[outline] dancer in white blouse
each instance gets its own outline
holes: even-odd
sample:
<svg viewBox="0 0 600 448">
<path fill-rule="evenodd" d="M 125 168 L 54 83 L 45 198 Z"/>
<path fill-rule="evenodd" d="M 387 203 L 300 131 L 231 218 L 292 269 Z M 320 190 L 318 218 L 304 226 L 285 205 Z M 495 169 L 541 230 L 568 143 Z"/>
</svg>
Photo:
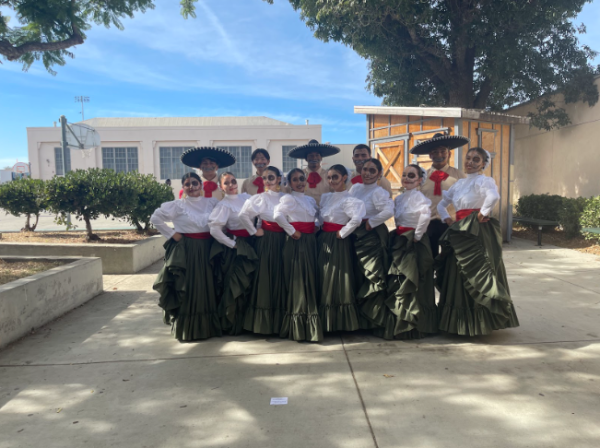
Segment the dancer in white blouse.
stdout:
<svg viewBox="0 0 600 448">
<path fill-rule="evenodd" d="M 213 240 L 209 234 L 208 217 L 218 202 L 216 199 L 202 197 L 202 181 L 196 173 L 188 173 L 182 177 L 182 185 L 187 197 L 162 204 L 153 214 L 150 221 L 167 240 L 164 265 L 154 283 L 153 288 L 160 293 L 159 305 L 164 311 L 164 322 L 172 327 L 172 334 L 180 341 L 190 341 L 208 338 L 214 336 L 221 336 L 222 332 L 217 306 L 217 294 L 214 275 L 209 259 Z M 169 227 L 166 222 L 173 222 L 174 228 Z"/>
<path fill-rule="evenodd" d="M 356 183 L 350 190 L 350 195 L 364 202 L 366 211 L 365 217 L 362 223 L 354 233 L 354 242 L 357 266 L 363 278 L 359 279 L 359 290 L 357 294 L 357 302 L 360 307 L 362 316 L 366 317 L 369 323 L 362 321 L 361 326 L 371 328 L 380 328 L 384 326 L 386 290 L 386 279 L 388 268 L 388 230 L 384 222 L 394 216 L 394 205 L 387 192 L 376 183 L 383 174 L 383 169 L 380 161 L 376 159 L 370 159 L 364 162 L 361 172 L 363 183 Z"/>
<path fill-rule="evenodd" d="M 350 236 L 361 224 L 366 212 L 364 202 L 352 197 L 346 189 L 348 170 L 340 164 L 331 166 L 327 173 L 327 181 L 333 192 L 322 194 L 320 206 L 320 215 L 323 222 L 322 231 L 318 238 L 318 265 L 320 300 L 319 313 L 324 331 L 330 332 L 337 331 L 353 331 L 360 328 L 360 314 L 356 304 L 357 283 L 354 271 L 354 248 Z"/>
<path fill-rule="evenodd" d="M 473 336 L 488 334 L 495 330 L 519 326 L 519 324 L 511 298 L 502 257 L 502 238 L 499 221 L 491 217 L 492 210 L 500 198 L 494 179 L 481 174 L 491 159 L 489 153 L 480 147 L 470 148 L 465 157 L 465 170 L 467 178 L 458 180 L 449 190 L 443 192 L 443 198 L 437 208 L 442 219 L 450 226 L 441 238 L 442 252 L 437 259 L 439 263 L 436 279 L 440 293 L 439 309 L 440 315 L 439 329 L 451 333 Z M 457 211 L 457 222 L 452 220 L 446 209 L 451 203 Z"/>
<path fill-rule="evenodd" d="M 431 215 L 431 201 L 423 195 L 419 189 L 426 181 L 426 171 L 417 165 L 409 165 L 404 168 L 402 176 L 402 186 L 406 190 L 395 198 L 395 216 L 396 230 L 390 233 L 390 250 L 391 264 L 387 281 L 388 297 L 386 304 L 389 309 L 384 328 L 375 333 L 386 339 L 408 339 L 421 338 L 427 333 L 437 333 L 437 310 L 435 302 L 433 259 L 428 236 L 422 237 L 427 229 Z"/>
<path fill-rule="evenodd" d="M 274 210 L 274 217 L 276 221 L 285 231 L 289 235 L 284 245 L 283 258 L 284 276 L 287 288 L 287 295 L 285 301 L 285 312 L 279 336 L 298 341 L 308 341 L 317 342 L 323 340 L 323 331 L 318 312 L 317 279 L 317 254 L 315 233 L 318 220 L 318 211 L 315 199 L 304 194 L 306 183 L 306 175 L 302 170 L 295 168 L 288 173 L 288 183 L 292 191 L 290 195 L 284 195 Z"/>
<path fill-rule="evenodd" d="M 250 303 L 245 315 L 244 329 L 259 334 L 279 334 L 285 309 L 283 307 L 286 291 L 282 261 L 282 254 L 286 236 L 284 230 L 275 222 L 274 211 L 284 194 L 280 192 L 281 174 L 278 168 L 270 166 L 263 171 L 261 179 L 266 191 L 255 195 L 246 201 L 239 214 L 240 221 L 249 234 L 256 236 L 256 251 L 259 259 L 250 297 Z M 256 217 L 258 222 L 254 224 Z"/>
<path fill-rule="evenodd" d="M 221 245 L 220 250 L 213 249 L 211 256 L 220 265 L 222 276 L 222 294 L 219 309 L 223 330 L 227 330 L 231 334 L 240 334 L 243 330 L 243 323 L 255 270 L 257 258 L 253 245 L 253 239 L 242 223 L 239 214 L 244 204 L 251 196 L 246 193 L 238 194 L 238 184 L 235 175 L 230 172 L 224 172 L 219 176 L 218 183 L 224 193 L 224 197 L 215 207 L 209 218 L 210 233 L 217 241 Z"/>
</svg>

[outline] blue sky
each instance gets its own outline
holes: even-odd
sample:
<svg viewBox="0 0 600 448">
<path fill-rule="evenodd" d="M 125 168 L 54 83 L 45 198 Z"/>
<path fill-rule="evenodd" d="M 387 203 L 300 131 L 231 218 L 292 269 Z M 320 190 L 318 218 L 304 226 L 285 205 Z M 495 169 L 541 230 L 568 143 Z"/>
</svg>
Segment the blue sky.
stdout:
<svg viewBox="0 0 600 448">
<path fill-rule="evenodd" d="M 124 21 L 125 31 L 95 27 L 89 31 L 86 42 L 74 50 L 75 58 L 62 67 L 55 67 L 57 76 L 49 75 L 39 62 L 25 74 L 19 64 L 3 61 L 0 71 L 0 168 L 27 159 L 26 127 L 49 126 L 63 113 L 71 121 L 81 120 L 80 105 L 74 101 L 74 96 L 85 95 L 92 99 L 85 107 L 85 117 L 166 116 L 245 116 L 262 115 L 296 124 L 304 124 L 305 120 L 323 125 L 323 140 L 338 143 L 362 142 L 365 137 L 365 117 L 353 114 L 353 105 L 377 105 L 381 101 L 365 90 L 367 63 L 351 50 L 337 43 L 324 43 L 314 38 L 287 0 L 276 0 L 273 6 L 261 0 L 200 0 L 197 4 L 197 18 L 185 20 L 180 16 L 178 2 L 171 0 L 156 0 L 156 9 Z M 581 15 L 589 33 L 580 40 L 600 51 L 600 1 L 586 6 Z"/>
</svg>

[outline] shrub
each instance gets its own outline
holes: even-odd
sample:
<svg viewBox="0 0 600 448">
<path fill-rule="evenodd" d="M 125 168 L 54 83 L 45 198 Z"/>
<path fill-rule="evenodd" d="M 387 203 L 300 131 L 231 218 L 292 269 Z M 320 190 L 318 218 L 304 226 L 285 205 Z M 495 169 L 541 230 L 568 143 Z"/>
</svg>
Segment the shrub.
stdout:
<svg viewBox="0 0 600 448">
<path fill-rule="evenodd" d="M 551 195 L 545 194 L 539 195 L 531 194 L 520 198 L 516 207 L 517 215 L 537 219 L 551 220 L 558 221 L 564 232 L 566 237 L 573 238 L 580 234 L 580 218 L 587 201 L 585 198 L 567 198 L 557 195 Z"/>
<path fill-rule="evenodd" d="M 153 175 L 144 175 L 137 172 L 131 172 L 126 175 L 136 193 L 137 200 L 133 207 L 125 216 L 130 223 L 135 226 L 139 232 L 148 231 L 150 224 L 150 217 L 155 210 L 160 207 L 162 203 L 174 200 L 173 192 L 170 186 L 162 184 L 155 179 Z"/>
<path fill-rule="evenodd" d="M 25 215 L 27 219 L 22 231 L 34 231 L 38 223 L 40 214 L 46 207 L 44 192 L 45 182 L 38 179 L 24 178 L 14 180 L 1 185 L 0 188 L 0 207 L 14 216 L 19 217 Z M 31 215 L 35 216 L 35 223 L 31 224 Z"/>
<path fill-rule="evenodd" d="M 558 214 L 558 220 L 567 238 L 575 238 L 581 234 L 580 218 L 585 207 L 587 199 L 582 197 L 576 198 L 563 198 L 563 204 Z"/>
<path fill-rule="evenodd" d="M 581 227 L 591 227 L 600 228 L 600 196 L 596 196 L 591 198 L 587 200 L 584 208 L 581 215 L 580 222 Z M 600 235 L 588 232 L 583 232 L 585 239 L 592 239 L 596 240 L 600 242 Z"/>
<path fill-rule="evenodd" d="M 74 214 L 77 219 L 85 222 L 87 234 L 86 240 L 96 240 L 101 239 L 92 232 L 91 220 L 97 218 L 101 215 L 107 216 L 125 216 L 134 206 L 137 199 L 137 195 L 129 178 L 123 173 L 116 173 L 111 169 L 95 169 L 70 171 L 63 177 L 56 176 L 47 182 L 46 195 L 47 193 L 48 208 L 57 215 L 55 222 L 69 226 L 67 215 Z"/>
</svg>

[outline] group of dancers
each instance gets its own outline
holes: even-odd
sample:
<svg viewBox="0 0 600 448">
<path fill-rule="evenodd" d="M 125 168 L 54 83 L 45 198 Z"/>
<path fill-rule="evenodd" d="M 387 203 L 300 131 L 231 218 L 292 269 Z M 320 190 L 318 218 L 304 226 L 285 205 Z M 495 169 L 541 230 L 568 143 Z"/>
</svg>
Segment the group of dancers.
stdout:
<svg viewBox="0 0 600 448">
<path fill-rule="evenodd" d="M 499 222 L 490 216 L 499 196 L 494 180 L 481 173 L 492 159 L 488 152 L 477 146 L 466 151 L 464 174 L 448 165 L 450 151 L 469 142 L 465 137 L 438 134 L 412 148 L 412 154 L 429 154 L 434 165 L 427 171 L 415 164 L 407 165 L 402 174 L 403 192 L 394 198 L 380 161 L 371 157 L 368 145 L 357 145 L 352 156 L 357 169 L 352 172 L 341 164 L 322 169 L 322 159 L 340 152 L 339 148 L 313 140 L 290 151 L 289 157 L 304 159 L 308 165 L 304 170 L 296 168 L 285 174 L 270 164 L 269 152 L 257 148 L 250 156 L 257 172 L 240 187 L 233 172 L 216 172 L 235 163 L 235 157 L 225 150 L 204 147 L 187 150 L 180 158 L 185 165 L 202 170 L 202 177 L 192 171 L 182 176 L 183 198 L 162 204 L 150 220 L 166 239 L 164 264 L 154 284 L 164 316 L 164 323 L 171 326 L 174 337 L 183 342 L 245 332 L 278 336 L 298 341 L 322 341 L 325 333 L 366 329 L 385 339 L 414 339 L 441 332 L 473 336 L 519 325 L 510 295 L 502 257 L 502 240 Z M 395 219 L 395 229 L 390 232 L 385 221 Z M 440 296 L 436 305 L 435 288 Z"/>
</svg>

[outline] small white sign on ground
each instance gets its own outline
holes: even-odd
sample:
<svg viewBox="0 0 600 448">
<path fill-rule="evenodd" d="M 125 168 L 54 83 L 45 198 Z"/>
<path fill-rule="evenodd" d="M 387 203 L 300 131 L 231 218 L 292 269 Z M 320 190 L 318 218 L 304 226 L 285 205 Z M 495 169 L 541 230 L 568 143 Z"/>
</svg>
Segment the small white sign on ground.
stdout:
<svg viewBox="0 0 600 448">
<path fill-rule="evenodd" d="M 271 397 L 270 405 L 287 405 L 288 403 L 288 397 L 273 397 L 272 399 Z"/>
</svg>

